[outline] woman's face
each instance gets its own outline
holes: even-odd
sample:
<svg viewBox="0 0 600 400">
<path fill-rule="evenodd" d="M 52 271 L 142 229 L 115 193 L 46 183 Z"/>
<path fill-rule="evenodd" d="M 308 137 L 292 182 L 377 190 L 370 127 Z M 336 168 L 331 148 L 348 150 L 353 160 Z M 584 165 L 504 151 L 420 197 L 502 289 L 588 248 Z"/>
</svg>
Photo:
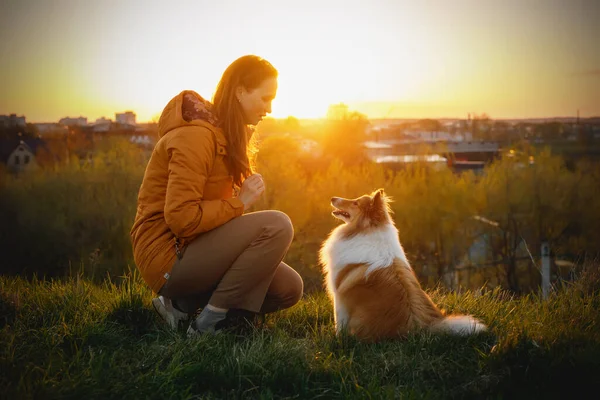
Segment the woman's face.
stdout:
<svg viewBox="0 0 600 400">
<path fill-rule="evenodd" d="M 238 90 L 238 99 L 242 108 L 246 125 L 257 125 L 263 117 L 270 113 L 271 113 L 271 101 L 275 98 L 277 89 L 277 78 L 268 78 L 261 83 L 258 87 L 249 91 L 242 87 Z"/>
</svg>

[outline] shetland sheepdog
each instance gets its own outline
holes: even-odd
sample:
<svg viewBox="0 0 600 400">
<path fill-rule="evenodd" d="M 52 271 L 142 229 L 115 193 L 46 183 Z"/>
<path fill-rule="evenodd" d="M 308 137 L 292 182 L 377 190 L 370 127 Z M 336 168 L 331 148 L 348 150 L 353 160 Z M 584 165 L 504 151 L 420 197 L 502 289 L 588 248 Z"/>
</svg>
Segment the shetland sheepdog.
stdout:
<svg viewBox="0 0 600 400">
<path fill-rule="evenodd" d="M 361 340 L 372 341 L 402 337 L 409 332 L 420 329 L 466 335 L 484 331 L 488 328 L 477 319 L 467 315 L 446 316 L 433 302 L 420 285 L 408 261 L 398 236 L 398 232 L 390 216 L 389 199 L 382 188 L 370 194 L 354 199 L 332 197 L 333 216 L 345 222 L 333 230 L 321 246 L 319 257 L 322 265 L 328 292 L 334 307 L 335 330 L 338 334 L 344 330 Z"/>
</svg>

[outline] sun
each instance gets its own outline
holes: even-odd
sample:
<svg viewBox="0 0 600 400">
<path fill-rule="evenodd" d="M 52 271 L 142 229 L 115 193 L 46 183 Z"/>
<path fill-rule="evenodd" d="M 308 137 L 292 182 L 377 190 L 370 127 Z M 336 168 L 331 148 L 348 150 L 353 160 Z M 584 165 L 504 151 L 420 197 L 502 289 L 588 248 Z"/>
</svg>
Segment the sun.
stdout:
<svg viewBox="0 0 600 400">
<path fill-rule="evenodd" d="M 356 111 L 374 115 L 382 115 L 388 112 L 391 102 L 401 102 L 420 101 L 428 92 L 429 81 L 431 78 L 429 64 L 431 60 L 418 60 L 397 64 L 393 67 L 373 55 L 343 60 L 314 66 L 300 63 L 288 63 L 285 58 L 279 67 L 279 84 L 277 97 L 273 102 L 271 115 L 276 118 L 284 118 L 291 115 L 300 118 L 324 118 L 330 105 L 341 103 L 349 104 L 353 109 L 362 105 L 363 111 L 356 109 Z M 394 76 L 393 81 L 385 77 Z"/>
</svg>

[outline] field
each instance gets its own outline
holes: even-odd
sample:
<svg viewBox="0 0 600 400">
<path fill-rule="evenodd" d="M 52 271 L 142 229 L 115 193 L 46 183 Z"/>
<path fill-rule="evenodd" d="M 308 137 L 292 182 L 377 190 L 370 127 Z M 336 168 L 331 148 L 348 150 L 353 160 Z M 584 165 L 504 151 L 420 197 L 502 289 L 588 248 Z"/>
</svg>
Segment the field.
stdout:
<svg viewBox="0 0 600 400">
<path fill-rule="evenodd" d="M 323 292 L 313 292 L 291 309 L 270 315 L 251 329 L 188 340 L 182 332 L 169 331 L 153 310 L 150 302 L 152 295 L 135 274 L 129 274 L 119 283 L 107 281 L 99 285 L 79 277 L 48 281 L 0 277 L 0 384 L 3 398 L 75 398 L 98 399 L 119 398 L 174 399 L 212 398 L 582 398 L 583 392 L 600 390 L 600 320 L 600 288 L 597 277 L 585 276 L 573 284 L 560 288 L 545 302 L 534 294 L 516 297 L 498 289 L 480 292 L 446 293 L 439 289 L 430 292 L 437 303 L 450 312 L 472 313 L 490 326 L 490 332 L 475 337 L 461 338 L 416 332 L 403 340 L 364 345 L 351 337 L 335 337 L 331 305 Z"/>
</svg>

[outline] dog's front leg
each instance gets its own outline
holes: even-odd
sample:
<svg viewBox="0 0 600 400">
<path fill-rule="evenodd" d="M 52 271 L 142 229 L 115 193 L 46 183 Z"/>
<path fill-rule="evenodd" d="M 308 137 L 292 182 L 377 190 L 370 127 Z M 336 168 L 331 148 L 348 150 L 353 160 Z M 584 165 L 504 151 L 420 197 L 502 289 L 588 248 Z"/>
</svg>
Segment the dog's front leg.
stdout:
<svg viewBox="0 0 600 400">
<path fill-rule="evenodd" d="M 349 319 L 349 315 L 344 307 L 342 302 L 339 301 L 339 299 L 334 299 L 335 318 L 335 322 L 336 334 L 340 334 L 341 332 L 346 330 L 348 325 Z"/>
</svg>

